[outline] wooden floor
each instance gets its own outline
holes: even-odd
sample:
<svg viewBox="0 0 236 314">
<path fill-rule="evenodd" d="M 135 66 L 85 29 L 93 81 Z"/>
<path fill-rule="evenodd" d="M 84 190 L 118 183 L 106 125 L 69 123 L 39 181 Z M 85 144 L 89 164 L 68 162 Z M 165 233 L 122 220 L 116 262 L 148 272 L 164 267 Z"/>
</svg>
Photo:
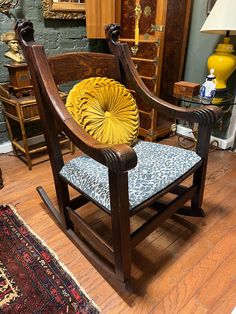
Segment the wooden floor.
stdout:
<svg viewBox="0 0 236 314">
<path fill-rule="evenodd" d="M 230 314 L 236 305 L 236 154 L 229 151 L 214 151 L 210 153 L 204 201 L 203 207 L 207 215 L 205 218 L 186 218 L 175 216 L 166 222 L 138 246 L 134 253 L 133 262 L 134 294 L 129 297 L 118 295 L 102 277 L 80 253 L 76 247 L 69 241 L 51 219 L 35 190 L 35 186 L 42 185 L 55 203 L 55 196 L 49 163 L 45 162 L 34 166 L 32 171 L 29 171 L 24 163 L 14 156 L 0 155 L 0 162 L 5 186 L 0 192 L 0 203 L 13 204 L 26 222 L 46 243 L 50 248 L 54 250 L 61 260 L 75 276 L 80 284 L 101 309 L 103 313 L 168 314 L 177 313 L 196 314 L 209 313 Z M 94 224 L 99 223 L 100 215 L 97 210 L 92 211 L 88 209 L 89 217 Z M 65 158 L 72 158 L 69 153 Z"/>
</svg>

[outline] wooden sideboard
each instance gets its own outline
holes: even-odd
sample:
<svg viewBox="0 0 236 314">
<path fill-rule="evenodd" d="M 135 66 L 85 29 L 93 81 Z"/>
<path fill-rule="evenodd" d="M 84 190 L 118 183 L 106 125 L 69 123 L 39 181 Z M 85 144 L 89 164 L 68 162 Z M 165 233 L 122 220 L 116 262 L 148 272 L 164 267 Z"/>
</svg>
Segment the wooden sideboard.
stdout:
<svg viewBox="0 0 236 314">
<path fill-rule="evenodd" d="M 86 16 L 88 16 L 87 25 L 88 38 L 100 38 L 104 37 L 104 25 L 111 22 L 118 22 L 121 26 L 121 41 L 128 43 L 134 62 L 141 77 L 148 88 L 158 96 L 163 99 L 178 104 L 172 97 L 173 91 L 174 83 L 182 79 L 183 70 L 188 33 L 188 29 L 191 9 L 191 0 L 140 0 L 141 10 L 142 10 L 139 22 L 139 38 L 138 51 L 135 53 L 132 52 L 135 45 L 135 14 L 136 0 L 98 0 L 96 7 L 92 6 L 92 0 L 86 0 Z M 168 120 L 156 110 L 152 109 L 148 105 L 137 99 L 140 112 L 140 135 L 146 139 L 153 141 L 158 137 L 162 137 L 172 133 L 175 129 L 175 120 Z M 102 6 L 104 15 L 100 14 Z M 93 31 L 97 28 L 97 32 Z"/>
</svg>

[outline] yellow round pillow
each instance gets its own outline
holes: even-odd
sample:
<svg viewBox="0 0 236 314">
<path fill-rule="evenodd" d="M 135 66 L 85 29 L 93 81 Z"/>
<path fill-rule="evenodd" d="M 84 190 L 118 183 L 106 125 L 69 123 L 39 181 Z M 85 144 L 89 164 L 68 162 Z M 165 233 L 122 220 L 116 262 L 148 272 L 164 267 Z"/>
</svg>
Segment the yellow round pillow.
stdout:
<svg viewBox="0 0 236 314">
<path fill-rule="evenodd" d="M 66 102 L 67 109 L 74 118 L 89 134 L 102 143 L 107 144 L 114 144 L 125 143 L 130 145 L 134 142 L 138 135 L 139 123 L 139 116 L 136 102 L 131 93 L 121 84 L 115 80 L 104 77 L 94 77 L 82 81 L 75 85 L 69 93 Z"/>
</svg>

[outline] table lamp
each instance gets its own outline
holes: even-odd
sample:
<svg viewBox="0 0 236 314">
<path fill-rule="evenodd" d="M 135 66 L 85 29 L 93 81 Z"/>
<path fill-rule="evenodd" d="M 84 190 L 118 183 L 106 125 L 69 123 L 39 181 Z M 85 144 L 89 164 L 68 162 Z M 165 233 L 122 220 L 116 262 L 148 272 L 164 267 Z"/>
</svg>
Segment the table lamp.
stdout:
<svg viewBox="0 0 236 314">
<path fill-rule="evenodd" d="M 236 35 L 236 0 L 217 0 L 217 1 L 207 18 L 200 31 L 208 33 L 221 34 L 225 35 L 225 38 L 223 39 L 223 43 L 219 43 L 216 48 L 214 53 L 208 58 L 208 70 L 214 69 L 214 73 L 216 77 L 216 88 L 218 92 L 226 91 L 226 83 L 228 78 L 234 71 L 236 67 L 236 57 L 233 53 L 234 49 L 233 45 L 230 43 L 230 39 L 229 35 Z"/>
</svg>

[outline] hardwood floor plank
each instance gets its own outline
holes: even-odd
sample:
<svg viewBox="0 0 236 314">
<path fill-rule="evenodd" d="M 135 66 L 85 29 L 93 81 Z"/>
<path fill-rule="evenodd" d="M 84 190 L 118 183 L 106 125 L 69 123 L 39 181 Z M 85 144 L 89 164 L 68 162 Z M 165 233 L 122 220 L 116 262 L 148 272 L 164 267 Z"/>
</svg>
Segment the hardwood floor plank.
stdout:
<svg viewBox="0 0 236 314">
<path fill-rule="evenodd" d="M 164 266 L 162 271 L 156 276 L 152 278 L 152 282 L 150 282 L 146 292 L 154 296 L 152 297 L 157 297 L 162 299 L 172 292 L 172 291 L 176 286 L 194 266 L 199 264 L 201 260 L 209 251 L 213 246 L 209 240 L 205 239 L 200 241 L 201 243 L 198 242 L 190 248 L 186 250 L 186 252 L 181 255 L 181 250 L 179 255 L 169 263 L 167 263 Z M 192 241 L 189 242 L 192 243 Z"/>
<path fill-rule="evenodd" d="M 168 262 L 162 257 L 152 253 L 153 263 L 156 259 L 156 265 L 159 265 L 159 259 L 163 258 L 166 262 L 162 265 L 163 269 L 156 275 L 152 272 L 152 280 L 148 284 L 148 289 L 151 290 L 150 293 L 155 293 L 156 296 L 163 297 L 179 282 L 183 276 L 207 254 L 213 247 L 216 242 L 220 240 L 220 238 L 229 232 L 235 225 L 236 217 L 236 213 L 232 210 L 221 216 L 222 212 L 215 210 L 215 215 L 211 215 L 208 222 L 202 226 L 198 224 L 194 232 L 187 232 L 187 230 L 180 236 L 166 249 L 174 255 Z M 150 252 L 146 252 L 145 256 L 150 256 Z M 158 285 L 155 284 L 158 279 Z M 225 194 L 227 198 L 229 195 Z M 177 219 L 181 221 L 180 218 Z"/>
<path fill-rule="evenodd" d="M 232 313 L 232 312 L 236 306 L 235 295 L 235 282 L 234 285 L 229 288 L 226 292 L 224 296 L 223 296 L 214 304 L 213 308 L 209 310 L 209 314 L 228 314 Z"/>
<path fill-rule="evenodd" d="M 230 234 L 226 234 L 194 267 L 190 269 L 184 277 L 178 283 L 164 298 L 158 305 L 157 308 L 161 313 L 177 313 L 193 296 L 197 290 L 203 287 L 205 283 L 216 269 L 221 265 L 222 261 L 222 255 L 226 260 L 231 254 L 235 250 L 236 230 L 236 226 Z"/>
<path fill-rule="evenodd" d="M 183 308 L 178 311 L 178 314 L 204 314 L 209 313 L 209 312 L 206 306 L 200 302 L 198 298 L 194 296 L 190 300 Z M 223 314 L 222 312 L 221 314 Z"/>
<path fill-rule="evenodd" d="M 215 272 L 211 274 L 211 276 L 207 282 L 203 286 L 197 294 L 197 298 L 205 305 L 206 305 L 209 310 L 212 309 L 219 299 L 224 298 L 224 296 L 230 288 L 234 286 L 236 292 L 236 252 L 234 252 L 217 268 Z M 235 302 L 236 305 L 236 299 Z"/>
</svg>

